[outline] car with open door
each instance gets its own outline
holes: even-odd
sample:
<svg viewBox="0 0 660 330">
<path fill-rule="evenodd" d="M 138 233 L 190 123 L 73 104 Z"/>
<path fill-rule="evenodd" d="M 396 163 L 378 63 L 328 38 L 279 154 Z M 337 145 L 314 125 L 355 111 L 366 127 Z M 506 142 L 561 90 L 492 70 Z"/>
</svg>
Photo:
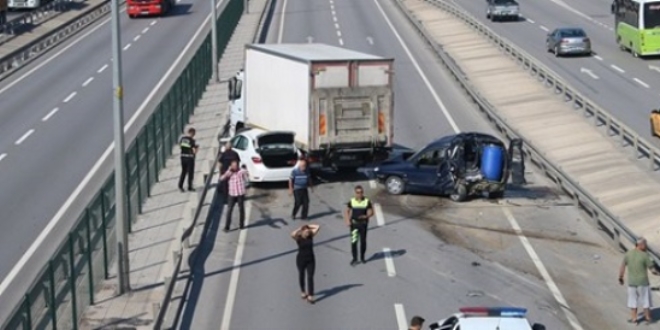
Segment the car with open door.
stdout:
<svg viewBox="0 0 660 330">
<path fill-rule="evenodd" d="M 230 140 L 232 148 L 240 157 L 241 165 L 245 165 L 249 173 L 249 178 L 250 182 L 282 182 L 288 180 L 293 169 L 296 165 L 301 155 L 301 151 L 297 147 L 295 143 L 295 133 L 287 131 L 268 131 L 256 128 L 243 128 L 234 135 Z"/>
<path fill-rule="evenodd" d="M 464 201 L 468 196 L 487 193 L 490 198 L 499 198 L 503 196 L 510 174 L 511 153 L 507 151 L 505 144 L 497 138 L 487 134 L 472 132 L 450 135 L 433 141 L 417 152 L 406 152 L 400 153 L 377 165 L 373 171 L 375 176 L 379 183 L 384 184 L 388 193 L 396 195 L 406 193 L 425 193 L 449 196 L 454 201 Z"/>
<path fill-rule="evenodd" d="M 545 326 L 538 323 L 531 325 L 526 318 L 527 311 L 525 308 L 513 307 L 465 307 L 459 309 L 459 313 L 456 313 L 442 320 L 430 324 L 429 328 L 432 330 L 480 330 L 489 329 L 512 330 L 545 330 Z"/>
</svg>

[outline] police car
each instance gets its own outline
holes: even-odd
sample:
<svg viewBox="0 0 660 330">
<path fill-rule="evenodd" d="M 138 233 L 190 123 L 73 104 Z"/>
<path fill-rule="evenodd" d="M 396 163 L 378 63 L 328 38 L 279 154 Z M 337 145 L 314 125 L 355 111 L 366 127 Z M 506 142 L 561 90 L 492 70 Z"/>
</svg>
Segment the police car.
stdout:
<svg viewBox="0 0 660 330">
<path fill-rule="evenodd" d="M 510 307 L 465 307 L 459 309 L 459 312 L 443 320 L 431 324 L 430 328 L 434 330 L 545 330 L 545 326 L 537 323 L 530 325 L 529 321 L 525 318 L 527 311 L 525 308 Z"/>
</svg>

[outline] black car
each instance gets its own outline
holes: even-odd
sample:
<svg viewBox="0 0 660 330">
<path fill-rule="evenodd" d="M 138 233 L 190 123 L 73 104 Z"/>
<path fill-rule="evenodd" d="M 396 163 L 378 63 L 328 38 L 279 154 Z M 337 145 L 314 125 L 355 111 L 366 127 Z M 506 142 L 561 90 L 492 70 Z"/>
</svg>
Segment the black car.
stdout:
<svg viewBox="0 0 660 330">
<path fill-rule="evenodd" d="M 488 193 L 489 198 L 499 198 L 503 196 L 510 173 L 511 154 L 501 140 L 488 134 L 470 132 L 447 136 L 432 142 L 417 152 L 405 152 L 383 162 L 374 168 L 374 174 L 380 183 L 384 184 L 389 193 L 398 195 L 407 192 L 431 193 L 449 196 L 453 201 L 464 201 L 468 196 L 484 193 Z"/>
</svg>

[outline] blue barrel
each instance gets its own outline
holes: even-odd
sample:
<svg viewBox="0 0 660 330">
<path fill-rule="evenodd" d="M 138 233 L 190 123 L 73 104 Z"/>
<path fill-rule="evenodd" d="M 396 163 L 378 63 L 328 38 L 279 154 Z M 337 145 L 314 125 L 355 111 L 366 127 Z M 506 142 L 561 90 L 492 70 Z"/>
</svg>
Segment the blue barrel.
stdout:
<svg viewBox="0 0 660 330">
<path fill-rule="evenodd" d="M 501 181 L 503 174 L 503 169 L 504 151 L 501 147 L 494 145 L 486 145 L 483 149 L 481 161 L 481 171 L 483 176 L 489 181 Z"/>
</svg>

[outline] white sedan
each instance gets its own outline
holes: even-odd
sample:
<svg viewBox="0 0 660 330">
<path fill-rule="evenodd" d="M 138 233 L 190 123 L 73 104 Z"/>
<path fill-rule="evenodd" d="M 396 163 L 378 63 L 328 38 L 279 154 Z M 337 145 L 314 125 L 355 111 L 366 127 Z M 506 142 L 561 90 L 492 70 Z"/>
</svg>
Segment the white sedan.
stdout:
<svg viewBox="0 0 660 330">
<path fill-rule="evenodd" d="M 467 307 L 459 309 L 459 313 L 454 314 L 443 320 L 431 324 L 430 328 L 434 330 L 487 330 L 491 329 L 508 330 L 545 330 L 545 326 L 537 323 L 533 325 L 525 318 L 527 310 L 523 308 L 511 307 Z"/>
<path fill-rule="evenodd" d="M 288 181 L 292 170 L 296 166 L 301 154 L 300 150 L 295 146 L 295 133 L 286 131 L 267 131 L 255 128 L 247 128 L 238 132 L 230 140 L 233 149 L 240 156 L 241 164 L 246 166 L 249 173 L 249 178 L 250 182 L 277 182 Z"/>
</svg>

